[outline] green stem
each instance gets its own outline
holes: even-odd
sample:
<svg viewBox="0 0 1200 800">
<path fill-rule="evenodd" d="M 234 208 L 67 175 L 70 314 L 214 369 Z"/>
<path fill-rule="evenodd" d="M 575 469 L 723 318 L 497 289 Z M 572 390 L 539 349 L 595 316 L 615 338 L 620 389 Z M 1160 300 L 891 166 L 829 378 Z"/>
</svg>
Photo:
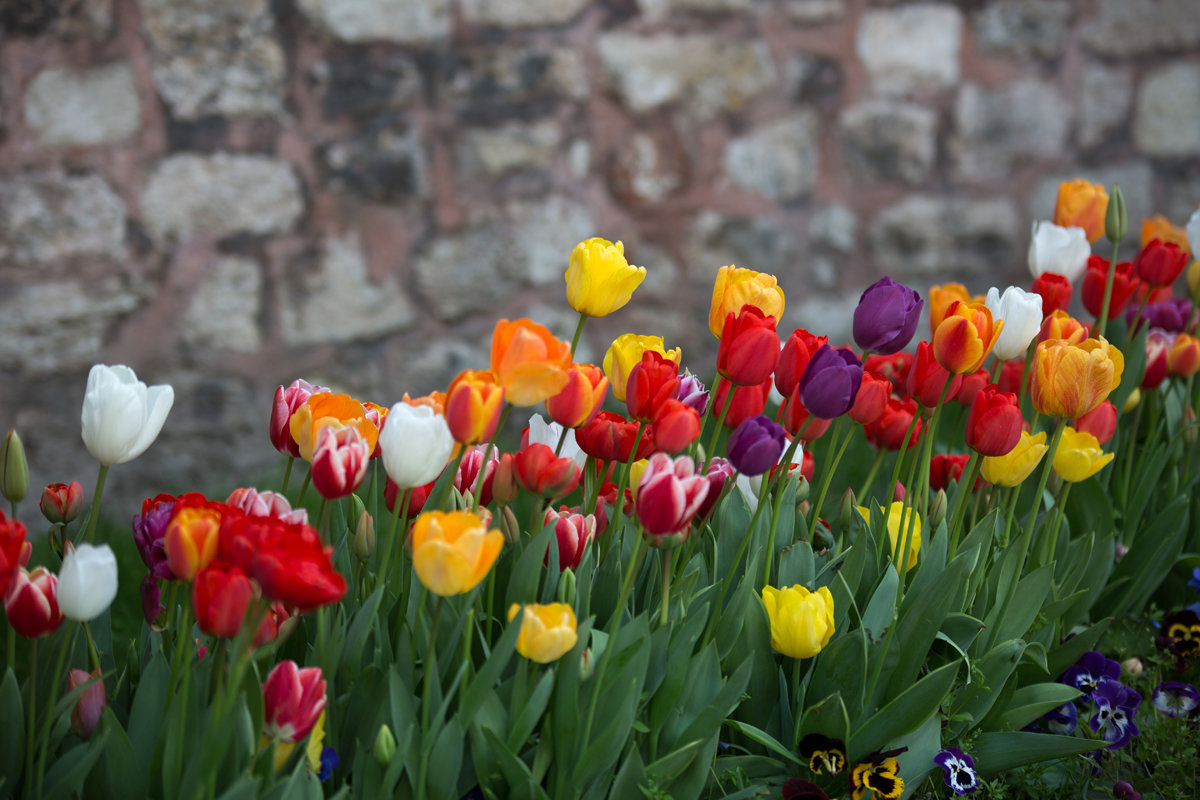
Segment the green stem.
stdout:
<svg viewBox="0 0 1200 800">
<path fill-rule="evenodd" d="M 583 329 L 588 317 L 587 315 L 581 312 L 573 337 L 571 345 L 571 351 L 572 357 L 574 357 Z"/>
<path fill-rule="evenodd" d="M 1101 337 L 1105 335 L 1111 303 L 1112 292 L 1118 258 L 1119 240 L 1114 243 L 1105 285 L 1100 317 L 1097 321 L 1096 335 Z"/>
<path fill-rule="evenodd" d="M 89 544 L 93 541 L 99 512 L 100 502 L 103 492 L 109 467 L 108 465 L 101 465 L 98 474 L 96 485 L 94 491 L 89 513 L 88 526 L 85 539 Z"/>
<path fill-rule="evenodd" d="M 892 471 L 890 481 L 885 491 L 888 500 L 885 505 L 890 505 L 894 498 L 895 490 L 901 471 L 902 465 L 910 452 L 909 443 L 920 420 L 919 409 L 913 414 L 897 455 L 897 459 Z"/>
<path fill-rule="evenodd" d="M 1045 549 L 1047 553 L 1041 561 L 1045 564 L 1053 563 L 1058 534 L 1064 513 L 1066 503 L 1073 483 L 1065 483 L 1056 503 L 1056 511 L 1053 523 L 1050 530 L 1050 535 L 1046 539 Z"/>
<path fill-rule="evenodd" d="M 910 549 L 917 525 L 917 502 L 928 515 L 927 502 L 929 482 L 929 467 L 934 441 L 936 437 L 937 423 L 951 385 L 955 376 L 949 375 L 944 385 L 930 419 L 925 435 L 918 475 L 919 490 L 912 502 L 906 503 L 901 514 L 900 530 L 904 531 L 899 554 L 900 564 L 896 603 L 898 608 L 903 595 L 905 586 L 905 579 L 909 567 Z M 890 513 L 890 508 L 885 510 L 885 526 L 886 515 Z M 893 562 L 897 554 L 893 551 Z M 912 516 L 907 515 L 911 509 Z"/>
<path fill-rule="evenodd" d="M 73 643 L 76 630 L 72 627 L 69 632 L 65 635 L 52 673 L 51 688 L 46 717 L 43 723 L 38 758 L 38 767 L 36 773 L 36 797 L 42 797 L 42 787 L 49 744 L 50 730 L 52 726 L 52 711 L 58 699 L 58 688 L 61 682 L 66 659 Z"/>
<path fill-rule="evenodd" d="M 877 476 L 879 470 L 886 455 L 886 451 L 882 449 L 878 449 L 868 473 L 859 490 L 856 496 L 860 502 L 865 502 L 865 499 Z"/>
<path fill-rule="evenodd" d="M 295 460 L 295 457 L 291 456 L 286 456 L 286 464 L 280 493 L 286 496 L 287 489 Z"/>
<path fill-rule="evenodd" d="M 447 479 L 443 486 L 437 502 L 431 508 L 438 510 L 443 510 L 454 484 L 454 480 L 466 451 L 466 448 L 460 448 L 458 453 L 452 461 L 448 468 L 448 474 Z"/>
<path fill-rule="evenodd" d="M 671 565 L 673 549 L 667 548 L 662 550 L 662 603 L 660 612 L 659 625 L 661 627 L 667 624 L 669 616 L 670 588 L 672 573 Z"/>
<path fill-rule="evenodd" d="M 734 394 L 738 387 L 731 385 L 726 394 L 725 400 L 718 411 L 715 403 L 721 379 L 719 375 L 713 385 L 712 396 L 714 400 L 709 409 L 715 412 L 714 417 L 715 422 L 714 431 L 705 454 L 705 465 L 699 474 L 706 474 L 709 461 L 713 458 L 718 441 L 723 428 L 723 421 L 733 400 Z"/>
<path fill-rule="evenodd" d="M 839 417 L 834 424 L 834 429 L 830 439 L 830 452 L 834 453 L 833 461 L 823 468 L 820 486 L 811 509 L 811 517 L 809 521 L 808 538 L 812 542 L 819 519 L 822 507 L 838 465 L 852 437 L 853 430 L 846 431 L 846 435 L 839 440 L 845 427 L 845 415 Z"/>
<path fill-rule="evenodd" d="M 948 554 L 948 559 L 952 560 L 956 552 L 961 533 L 960 525 L 967 503 L 967 498 L 972 494 L 974 486 L 981 464 L 981 455 L 973 449 L 959 484 L 959 488 L 952 514 L 950 518 L 950 540 Z"/>
<path fill-rule="evenodd" d="M 1047 451 L 1043 457 L 1045 460 L 1026 527 L 1022 539 L 1020 552 L 1023 553 L 1022 564 L 1029 558 L 1029 547 L 1039 511 L 1042 505 L 1044 492 L 1052 467 L 1054 458 L 1065 427 L 1065 420 L 1060 419 L 1057 423 Z"/>
<path fill-rule="evenodd" d="M 90 630 L 90 624 L 87 622 L 82 623 L 85 633 L 88 645 L 89 655 L 89 662 L 92 670 L 99 670 L 101 667 L 98 652 Z"/>
<path fill-rule="evenodd" d="M 37 650 L 38 640 L 35 638 L 30 641 L 30 671 L 28 681 L 28 719 L 26 733 L 26 760 L 25 769 L 26 797 L 34 797 L 35 778 L 34 771 L 36 703 L 36 689 L 37 679 L 40 674 L 37 665 Z"/>
<path fill-rule="evenodd" d="M 299 506 L 303 505 L 306 494 L 308 489 L 311 484 L 311 479 L 312 475 L 310 467 L 304 478 L 296 505 Z"/>
<path fill-rule="evenodd" d="M 774 554 L 778 511 L 783 493 L 783 489 L 789 476 L 793 457 L 800 444 L 799 438 L 794 438 L 776 468 L 779 473 L 778 479 L 773 473 L 768 473 L 767 480 L 775 484 L 778 488 L 774 505 L 772 511 L 772 519 L 769 531 L 768 544 L 764 569 L 764 584 L 768 583 Z"/>
</svg>

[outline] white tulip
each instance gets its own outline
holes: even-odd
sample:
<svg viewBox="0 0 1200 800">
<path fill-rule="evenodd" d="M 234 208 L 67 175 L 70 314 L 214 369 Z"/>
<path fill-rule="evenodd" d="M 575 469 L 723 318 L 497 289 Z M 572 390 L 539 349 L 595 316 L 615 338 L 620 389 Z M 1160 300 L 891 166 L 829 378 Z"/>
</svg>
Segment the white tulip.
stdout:
<svg viewBox="0 0 1200 800">
<path fill-rule="evenodd" d="M 66 550 L 58 577 L 57 598 L 59 609 L 64 616 L 75 621 L 86 622 L 97 617 L 109 608 L 117 593 L 118 579 L 118 567 L 115 555 L 108 545 L 93 546 L 87 543 Z"/>
<path fill-rule="evenodd" d="M 1092 249 L 1083 228 L 1065 228 L 1046 221 L 1038 221 L 1033 224 L 1031 242 L 1028 255 L 1028 262 L 1031 273 L 1035 278 L 1046 271 L 1062 275 L 1073 284 L 1077 283 L 1084 273 Z"/>
<path fill-rule="evenodd" d="M 446 466 L 455 443 L 445 419 L 428 406 L 414 406 L 401 402 L 391 407 L 378 440 L 386 473 L 400 489 L 408 489 L 426 485 L 437 478 Z"/>
<path fill-rule="evenodd" d="M 995 320 L 1003 320 L 1004 324 L 994 346 L 993 351 L 1000 360 L 1009 360 L 1024 354 L 1029 344 L 1038 333 L 1043 319 L 1042 310 L 1042 297 L 1038 294 L 1026 291 L 1018 287 L 1010 286 L 1001 295 L 998 289 L 993 287 L 988 290 L 985 304 Z"/>
<path fill-rule="evenodd" d="M 82 438 L 91 455 L 104 466 L 125 463 L 141 455 L 156 439 L 173 404 L 174 397 L 173 388 L 168 385 L 148 386 L 139 380 L 133 370 L 124 365 L 110 366 L 96 364 L 90 370 L 81 415 Z"/>
<path fill-rule="evenodd" d="M 1192 258 L 1196 259 L 1200 258 L 1200 209 L 1197 209 L 1191 216 L 1186 224 L 1186 236 Z"/>
<path fill-rule="evenodd" d="M 563 426 L 555 422 L 548 422 L 539 414 L 533 414 L 529 421 L 529 444 L 541 443 L 553 450 L 557 448 L 559 439 L 563 432 Z M 577 442 L 574 429 L 568 429 L 566 436 L 558 453 L 560 457 L 571 458 L 581 470 L 585 466 L 587 454 L 582 451 Z"/>
</svg>

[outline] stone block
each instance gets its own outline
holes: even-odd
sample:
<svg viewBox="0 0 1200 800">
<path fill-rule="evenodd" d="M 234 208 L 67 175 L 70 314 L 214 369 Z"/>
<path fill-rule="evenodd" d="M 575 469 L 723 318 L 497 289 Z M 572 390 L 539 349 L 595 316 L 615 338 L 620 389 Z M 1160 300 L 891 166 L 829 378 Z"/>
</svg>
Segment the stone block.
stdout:
<svg viewBox="0 0 1200 800">
<path fill-rule="evenodd" d="M 608 182 L 614 197 L 624 205 L 636 207 L 656 205 L 683 189 L 690 179 L 691 167 L 686 146 L 677 132 L 672 128 L 657 127 L 652 129 L 635 131 L 616 147 L 608 164 Z"/>
<path fill-rule="evenodd" d="M 809 235 L 814 243 L 821 244 L 841 253 L 851 253 L 855 250 L 858 240 L 859 219 L 857 214 L 849 208 L 839 203 L 834 203 L 817 209 L 809 216 Z"/>
<path fill-rule="evenodd" d="M 262 298 L 262 275 L 260 265 L 254 260 L 240 257 L 225 257 L 217 259 L 204 279 L 191 295 L 191 299 L 182 319 L 182 338 L 187 344 L 200 349 L 227 350 L 250 353 L 255 352 L 261 345 L 259 322 Z"/>
<path fill-rule="evenodd" d="M 306 14 L 336 38 L 350 42 L 387 41 L 409 44 L 428 44 L 447 39 L 451 29 L 450 0 L 299 0 L 299 6 Z"/>
<path fill-rule="evenodd" d="M 807 295 L 788 305 L 778 328 L 787 335 L 800 326 L 818 335 L 828 336 L 830 344 L 842 345 L 853 341 L 852 331 L 853 313 L 858 304 L 861 292 L 841 295 L 833 294 Z"/>
<path fill-rule="evenodd" d="M 495 177 L 516 169 L 527 168 L 549 168 L 562 142 L 562 126 L 552 118 L 529 124 L 514 122 L 491 128 L 471 128 L 463 130 L 457 149 L 458 166 L 465 174 Z"/>
<path fill-rule="evenodd" d="M 720 266 L 734 265 L 782 276 L 794 272 L 799 249 L 793 233 L 776 220 L 764 216 L 741 217 L 706 211 L 697 215 L 689 230 L 685 262 L 689 277 L 696 287 L 705 287 L 710 291 Z"/>
<path fill-rule="evenodd" d="M 720 14 L 752 11 L 767 0 L 637 0 L 644 16 L 650 19 L 656 19 L 666 16 L 674 11 L 693 12 L 708 14 Z"/>
<path fill-rule="evenodd" d="M 542 27 L 565 24 L 575 18 L 589 4 L 589 0 L 462 0 L 461 11 L 465 19 L 472 24 L 512 28 Z"/>
<path fill-rule="evenodd" d="M 82 71 L 55 68 L 43 70 L 32 81 L 25 94 L 25 118 L 42 145 L 53 148 L 83 146 L 119 141 L 138 130 L 140 123 L 140 105 L 132 70 L 126 62 L 116 62 Z"/>
<path fill-rule="evenodd" d="M 918 89 L 945 89 L 957 83 L 960 75 L 960 56 L 963 20 L 961 12 L 949 4 L 918 4 L 894 9 L 874 9 L 866 11 L 860 19 L 856 37 L 856 54 L 865 67 L 876 90 L 887 93 L 901 93 Z"/>
<path fill-rule="evenodd" d="M 0 180 L 0 262 L 12 262 L 24 266 L 47 263 L 66 258 L 82 256 L 106 259 L 122 259 L 125 255 L 126 208 L 122 200 L 102 178 L 96 175 L 68 176 L 53 171 L 18 173 Z"/>
<path fill-rule="evenodd" d="M 785 0 L 782 6 L 783 11 L 792 19 L 802 24 L 809 24 L 814 25 L 832 22 L 842 19 L 846 13 L 846 0 Z"/>
<path fill-rule="evenodd" d="M 438 54 L 435 64 L 435 91 L 439 100 L 452 102 L 463 120 L 470 124 L 492 124 L 499 119 L 546 117 L 564 98 L 582 100 L 589 92 L 586 68 L 579 50 L 541 45 L 501 46 L 455 49 Z"/>
<path fill-rule="evenodd" d="M 952 142 L 956 171 L 965 179 L 995 179 L 1009 174 L 1013 168 L 1028 159 L 1059 156 L 1064 152 L 1071 119 L 1071 106 L 1055 87 L 1032 78 L 1026 78 L 991 90 L 971 83 L 962 87 L 955 106 L 956 131 Z"/>
<path fill-rule="evenodd" d="M 1138 93 L 1133 130 L 1135 143 L 1141 152 L 1154 157 L 1184 157 L 1200 155 L 1200 64 L 1174 63 L 1160 68 L 1145 77 Z"/>
<path fill-rule="evenodd" d="M 726 175 L 733 184 L 761 193 L 776 200 L 787 202 L 798 200 L 809 194 L 815 182 L 819 166 L 819 149 L 817 141 L 815 115 L 810 112 L 803 112 L 763 125 L 746 135 L 731 140 L 726 147 L 724 161 Z"/>
<path fill-rule="evenodd" d="M 1123 127 L 1130 114 L 1133 96 L 1133 82 L 1130 68 L 1122 66 L 1110 67 L 1100 63 L 1090 62 L 1084 66 L 1080 99 L 1080 119 L 1077 135 L 1078 141 L 1085 147 L 1096 146 Z"/>
<path fill-rule="evenodd" d="M 113 14 L 113 0 L 73 0 L 66 2 L 59 0 L 18 0 L 0 4 L 0 30 L 11 36 L 34 36 L 47 35 L 68 40 L 84 38 L 97 42 L 107 38 L 112 32 Z"/>
<path fill-rule="evenodd" d="M 835 105 L 840 97 L 844 81 L 843 69 L 840 63 L 835 59 L 823 56 L 794 53 L 788 56 L 783 68 L 782 84 L 787 95 L 799 103 L 821 105 Z"/>
<path fill-rule="evenodd" d="M 401 122 L 393 122 L 373 126 L 346 139 L 331 143 L 319 150 L 324 173 L 331 187 L 339 191 L 349 192 L 370 200 L 383 203 L 400 203 L 426 196 L 427 188 L 425 150 L 416 130 Z"/>
<path fill-rule="evenodd" d="M 322 111 L 330 117 L 344 116 L 365 117 L 406 108 L 421 92 L 421 76 L 414 59 L 404 54 L 363 52 L 353 50 L 343 55 L 337 54 L 314 69 L 314 75 L 321 94 Z"/>
<path fill-rule="evenodd" d="M 1071 3 L 1060 0 L 1002 0 L 984 5 L 975 19 L 976 35 L 984 53 L 1022 58 L 1032 56 L 1047 59 L 1055 59 L 1062 55 L 1072 15 Z"/>
<path fill-rule="evenodd" d="M 1194 0 L 1098 0 L 1096 7 L 1081 25 L 1080 38 L 1086 48 L 1096 54 L 1122 58 L 1180 52 L 1200 46 L 1200 20 Z"/>
<path fill-rule="evenodd" d="M 927 178 L 936 158 L 937 144 L 937 113 L 928 107 L 887 99 L 879 98 L 866 100 L 843 111 L 839 124 L 839 140 L 847 169 L 855 179 L 866 182 L 884 182 L 919 183 Z"/>
<path fill-rule="evenodd" d="M 979 275 L 997 276 L 1023 262 L 1024 252 L 1019 250 L 1024 224 L 1012 203 L 1002 199 L 980 200 L 912 195 L 881 211 L 871 223 L 870 242 L 875 263 L 886 266 L 888 273 L 898 280 L 913 280 L 916 285 L 923 285 L 933 279 L 943 282 Z"/>
<path fill-rule="evenodd" d="M 298 177 L 287 163 L 270 157 L 220 153 L 210 156 L 184 154 L 171 156 L 159 162 L 146 180 L 141 197 L 142 216 L 152 236 L 161 243 L 182 242 L 197 234 L 221 237 L 236 233 L 265 234 L 290 230 L 303 212 L 304 204 Z"/>
</svg>

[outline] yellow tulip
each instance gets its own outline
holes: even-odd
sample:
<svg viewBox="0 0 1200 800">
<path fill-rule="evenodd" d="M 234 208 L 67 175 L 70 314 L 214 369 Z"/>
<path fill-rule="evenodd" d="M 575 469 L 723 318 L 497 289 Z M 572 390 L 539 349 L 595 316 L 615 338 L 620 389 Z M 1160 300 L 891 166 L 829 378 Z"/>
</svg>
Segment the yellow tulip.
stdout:
<svg viewBox="0 0 1200 800">
<path fill-rule="evenodd" d="M 762 599 L 770 620 L 771 645 L 774 650 L 792 658 L 810 658 L 820 652 L 828 643 L 834 632 L 834 600 L 827 587 L 821 587 L 814 593 L 799 585 L 777 589 L 768 585 L 762 589 Z"/>
<path fill-rule="evenodd" d="M 485 522 L 474 514 L 466 511 L 447 512 L 431 511 L 420 515 L 414 524 L 411 539 L 414 567 L 421 582 L 430 591 L 441 596 L 448 596 L 468 592 L 482 580 L 497 559 L 503 542 L 503 534 L 498 530 L 488 531 Z"/>
<path fill-rule="evenodd" d="M 308 737 L 304 752 L 312 771 L 319 773 L 321 769 L 321 753 L 323 749 L 325 712 L 323 710 Z M 300 743 L 275 740 L 274 765 L 277 774 L 282 769 Z M 260 735 L 260 750 L 266 748 L 271 743 L 270 739 Z"/>
<path fill-rule="evenodd" d="M 734 266 L 724 266 L 719 269 L 714 286 L 709 316 L 709 327 L 714 336 L 720 338 L 727 314 L 732 313 L 737 314 L 745 304 L 752 305 L 760 309 L 765 316 L 772 316 L 777 320 L 781 319 L 785 305 L 785 296 L 774 275 Z"/>
<path fill-rule="evenodd" d="M 1047 340 L 1038 344 L 1034 355 L 1029 388 L 1033 406 L 1040 414 L 1063 419 L 1077 419 L 1097 407 L 1120 383 L 1124 365 L 1122 352 L 1102 338 L 1089 338 L 1078 344 L 1072 344 L 1063 340 Z"/>
<path fill-rule="evenodd" d="M 905 517 L 905 504 L 900 501 L 893 501 L 887 510 L 886 526 L 890 544 L 890 549 L 895 569 L 899 572 L 903 554 L 899 552 L 904 537 L 910 524 L 912 525 L 912 534 L 909 546 L 907 569 L 909 572 L 916 566 L 921 545 L 921 517 L 915 509 L 910 509 Z M 858 511 L 869 526 L 871 522 L 871 511 L 866 507 L 858 506 Z M 904 529 L 901 528 L 903 518 Z M 915 522 L 910 522 L 915 518 Z"/>
<path fill-rule="evenodd" d="M 1040 462 L 1047 449 L 1045 431 L 1032 435 L 1022 430 L 1019 442 L 1014 449 L 1004 456 L 986 457 L 982 460 L 981 473 L 985 480 L 992 484 L 1009 487 L 1015 487 L 1025 480 Z"/>
<path fill-rule="evenodd" d="M 577 644 L 577 619 L 571 606 L 562 603 L 526 605 L 516 645 L 517 651 L 526 658 L 537 663 L 544 664 L 557 660 L 571 650 Z M 521 606 L 515 603 L 509 607 L 508 620 L 513 620 Z"/>
<path fill-rule="evenodd" d="M 348 395 L 323 392 L 312 395 L 290 416 L 289 431 L 299 448 L 301 457 L 308 461 L 312 460 L 313 451 L 321 429 L 330 425 L 336 430 L 343 427 L 354 427 L 368 443 L 369 450 L 373 453 L 379 434 L 379 428 L 367 417 L 367 409 L 359 402 Z"/>
<path fill-rule="evenodd" d="M 1078 431 L 1068 426 L 1064 430 L 1052 463 L 1054 471 L 1065 481 L 1073 483 L 1083 481 L 1095 475 L 1114 458 L 1114 453 L 1106 453 L 1102 451 L 1098 440 L 1093 434 L 1083 431 Z"/>
<path fill-rule="evenodd" d="M 601 238 L 591 238 L 576 245 L 571 254 L 565 277 L 568 304 L 577 312 L 594 317 L 601 317 L 621 308 L 628 303 L 633 292 L 645 278 L 646 268 L 629 265 L 625 257 L 622 242 L 612 243 Z"/>
<path fill-rule="evenodd" d="M 1101 184 L 1093 184 L 1081 178 L 1061 183 L 1058 191 L 1053 223 L 1061 227 L 1075 227 L 1084 229 L 1089 242 L 1093 243 L 1103 236 L 1105 231 L 1105 218 L 1109 197 L 1107 192 Z"/>
<path fill-rule="evenodd" d="M 657 352 L 678 365 L 681 361 L 681 350 L 677 347 L 670 351 L 666 350 L 663 338 L 658 336 L 639 335 L 628 333 L 620 336 L 611 344 L 604 357 L 602 364 L 603 371 L 609 379 L 609 385 L 616 400 L 624 402 L 626 395 L 626 388 L 630 372 L 641 360 L 644 352 L 649 351 Z"/>
</svg>

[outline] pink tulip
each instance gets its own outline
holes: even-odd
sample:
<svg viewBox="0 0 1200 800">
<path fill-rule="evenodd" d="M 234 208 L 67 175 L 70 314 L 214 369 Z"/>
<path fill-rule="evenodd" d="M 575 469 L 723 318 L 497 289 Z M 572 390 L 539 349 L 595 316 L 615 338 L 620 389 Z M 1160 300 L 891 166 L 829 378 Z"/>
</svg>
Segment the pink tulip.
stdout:
<svg viewBox="0 0 1200 800">
<path fill-rule="evenodd" d="M 286 660 L 278 664 L 271 672 L 263 685 L 264 705 L 265 709 L 263 735 L 269 739 L 274 739 L 284 742 L 296 742 L 308 735 L 324 710 L 326 702 L 326 685 L 319 667 L 299 669 L 294 661 Z"/>
</svg>

